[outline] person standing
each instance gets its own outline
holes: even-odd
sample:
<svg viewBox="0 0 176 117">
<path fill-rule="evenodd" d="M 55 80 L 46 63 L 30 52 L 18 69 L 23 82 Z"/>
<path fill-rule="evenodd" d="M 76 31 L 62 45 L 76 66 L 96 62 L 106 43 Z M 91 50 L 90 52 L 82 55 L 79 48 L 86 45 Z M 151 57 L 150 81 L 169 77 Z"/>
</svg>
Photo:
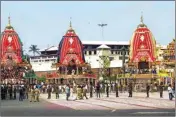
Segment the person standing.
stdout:
<svg viewBox="0 0 176 117">
<path fill-rule="evenodd" d="M 90 98 L 94 97 L 93 96 L 93 90 L 92 81 L 90 84 Z"/>
<path fill-rule="evenodd" d="M 173 97 L 175 97 L 175 81 L 174 81 L 172 90 L 173 92 Z"/>
<path fill-rule="evenodd" d="M 121 94 L 123 90 L 123 86 L 121 82 L 120 84 L 120 92 Z"/>
<path fill-rule="evenodd" d="M 68 84 L 67 85 L 65 89 L 66 93 L 66 99 L 68 102 L 68 100 L 70 96 L 70 88 Z"/>
<path fill-rule="evenodd" d="M 13 92 L 12 85 L 9 85 L 9 89 L 8 90 L 10 98 L 11 101 L 12 99 L 12 94 Z"/>
<path fill-rule="evenodd" d="M 108 98 L 109 96 L 109 89 L 110 87 L 108 83 L 106 85 L 106 92 Z"/>
<path fill-rule="evenodd" d="M 132 82 L 130 82 L 128 87 L 129 93 L 129 97 L 132 97 Z"/>
<path fill-rule="evenodd" d="M 160 96 L 160 98 L 163 98 L 163 86 L 164 88 L 163 83 L 162 81 L 159 86 Z"/>
<path fill-rule="evenodd" d="M 100 85 L 101 84 L 97 83 L 96 87 L 97 99 L 99 97 L 100 99 Z"/>
<path fill-rule="evenodd" d="M 23 99 L 26 99 L 26 89 L 24 85 L 22 85 L 23 95 Z"/>
<path fill-rule="evenodd" d="M 33 85 L 30 89 L 30 102 L 33 102 L 35 99 L 35 91 Z"/>
<path fill-rule="evenodd" d="M 14 100 L 16 100 L 16 86 L 14 84 L 13 90 L 14 96 Z"/>
<path fill-rule="evenodd" d="M 149 97 L 150 86 L 147 82 L 146 87 L 147 98 L 148 97 Z"/>
<path fill-rule="evenodd" d="M 85 96 L 87 100 L 88 99 L 87 94 L 86 96 L 87 92 L 87 86 L 85 84 L 83 87 L 83 99 Z"/>
<path fill-rule="evenodd" d="M 1 99 L 4 100 L 5 100 L 5 96 L 4 85 L 1 85 Z"/>
<path fill-rule="evenodd" d="M 23 101 L 24 97 L 23 96 L 23 89 L 20 85 L 19 90 L 19 101 Z"/>
<path fill-rule="evenodd" d="M 51 86 L 48 86 L 47 90 L 48 96 L 47 100 L 48 99 L 51 99 L 51 94 L 52 90 Z"/>
<path fill-rule="evenodd" d="M 4 97 L 5 101 L 7 98 L 7 94 L 8 86 L 6 85 L 4 85 Z"/>
<path fill-rule="evenodd" d="M 29 86 L 26 85 L 25 90 L 25 94 L 27 100 L 28 98 Z"/>
<path fill-rule="evenodd" d="M 173 91 L 171 85 L 170 83 L 168 87 L 169 99 L 172 100 L 173 96 Z"/>
<path fill-rule="evenodd" d="M 60 98 L 59 97 L 59 87 L 57 85 L 55 88 L 56 99 Z"/>
<path fill-rule="evenodd" d="M 70 88 L 70 92 L 72 99 L 73 97 L 73 92 L 74 94 L 73 86 L 71 86 Z"/>
<path fill-rule="evenodd" d="M 77 94 L 77 99 L 79 100 L 83 98 L 82 95 L 81 90 L 81 86 L 79 84 L 77 87 L 77 92 L 76 90 Z"/>
<path fill-rule="evenodd" d="M 118 92 L 118 82 L 116 82 L 115 85 L 116 97 L 119 97 Z"/>
</svg>

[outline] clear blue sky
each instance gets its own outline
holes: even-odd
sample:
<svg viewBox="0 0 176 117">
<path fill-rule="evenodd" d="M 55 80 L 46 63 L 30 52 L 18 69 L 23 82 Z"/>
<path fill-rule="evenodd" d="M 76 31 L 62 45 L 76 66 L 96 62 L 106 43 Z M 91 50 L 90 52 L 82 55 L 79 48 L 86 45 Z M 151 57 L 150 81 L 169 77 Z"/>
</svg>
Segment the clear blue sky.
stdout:
<svg viewBox="0 0 176 117">
<path fill-rule="evenodd" d="M 104 40 L 127 41 L 131 39 L 132 35 L 140 21 L 141 11 L 143 11 L 144 22 L 152 32 L 157 42 L 165 45 L 169 43 L 175 36 L 175 1 L 153 1 L 155 2 L 147 1 L 136 2 L 132 1 L 123 1 L 125 2 L 117 1 L 96 1 L 98 2 L 88 1 L 84 2 L 78 1 L 58 2 L 60 1 L 42 1 L 38 2 L 32 1 L 16 1 L 12 2 L 9 1 L 5 2 L 1 2 L 1 31 L 3 31 L 8 22 L 8 17 L 10 12 L 11 19 L 11 23 L 14 28 L 19 35 L 24 44 L 24 48 L 28 49 L 31 44 L 36 44 L 40 48 L 44 48 L 50 45 L 58 45 L 62 37 L 68 29 L 69 25 L 70 17 L 72 17 L 72 21 L 73 27 L 81 40 L 101 40 L 101 29 L 96 25 L 101 22 L 109 24 L 104 30 Z"/>
</svg>

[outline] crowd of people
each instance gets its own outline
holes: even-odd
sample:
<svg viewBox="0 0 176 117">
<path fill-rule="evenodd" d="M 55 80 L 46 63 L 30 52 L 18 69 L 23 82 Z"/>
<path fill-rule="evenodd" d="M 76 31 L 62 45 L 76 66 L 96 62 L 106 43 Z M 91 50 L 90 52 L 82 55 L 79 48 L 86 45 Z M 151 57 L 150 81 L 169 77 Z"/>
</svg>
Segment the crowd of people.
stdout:
<svg viewBox="0 0 176 117">
<path fill-rule="evenodd" d="M 2 67 L 1 70 L 1 78 L 4 79 L 9 79 L 10 78 L 14 79 L 18 79 L 22 77 L 24 69 L 20 67 L 10 66 L 8 67 Z"/>
<path fill-rule="evenodd" d="M 4 100 L 10 99 L 11 100 L 16 100 L 17 98 L 17 92 L 19 95 L 19 101 L 22 101 L 29 98 L 30 102 L 39 102 L 40 93 L 47 93 L 48 95 L 48 99 L 51 99 L 51 94 L 55 93 L 55 98 L 59 100 L 60 94 L 65 94 L 66 100 L 68 101 L 71 97 L 73 101 L 74 100 L 88 99 L 88 97 L 92 98 L 94 96 L 95 96 L 100 99 L 103 93 L 107 95 L 105 96 L 108 97 L 111 92 L 115 93 L 115 97 L 119 97 L 119 92 L 123 93 L 122 91 L 122 87 L 117 82 L 112 85 L 109 83 L 105 83 L 103 84 L 99 82 L 97 82 L 95 86 L 93 83 L 90 83 L 90 85 L 86 84 L 80 85 L 73 85 L 69 84 L 65 85 L 51 84 L 42 84 L 22 85 L 4 85 L 6 84 L 1 85 L 1 99 Z M 171 83 L 168 87 L 168 96 L 171 101 L 172 99 L 173 97 L 174 99 L 175 91 L 175 85 L 171 86 Z M 133 97 L 133 87 L 134 87 L 132 82 L 129 82 L 128 87 L 123 90 L 124 91 L 128 91 L 129 95 L 129 97 Z M 163 85 L 162 81 L 159 86 L 158 86 L 160 98 L 163 98 L 164 85 Z M 151 89 L 151 84 L 147 83 L 146 86 L 146 97 L 149 98 L 149 96 Z M 76 93 L 76 97 L 74 98 L 73 94 L 75 95 Z M 87 95 L 87 94 L 91 94 L 88 96 Z"/>
</svg>

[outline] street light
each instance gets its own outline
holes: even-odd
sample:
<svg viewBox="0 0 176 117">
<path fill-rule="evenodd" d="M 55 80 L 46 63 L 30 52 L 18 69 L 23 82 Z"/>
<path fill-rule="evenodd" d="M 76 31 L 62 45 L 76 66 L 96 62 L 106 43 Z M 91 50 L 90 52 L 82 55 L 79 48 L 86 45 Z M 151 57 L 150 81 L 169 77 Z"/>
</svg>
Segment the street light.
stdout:
<svg viewBox="0 0 176 117">
<path fill-rule="evenodd" d="M 102 40 L 104 40 L 104 27 L 108 25 L 106 24 L 102 23 L 97 25 L 100 26 L 102 29 Z"/>
<path fill-rule="evenodd" d="M 122 51 L 122 66 L 123 74 L 123 78 L 125 78 L 125 59 L 126 61 L 125 55 L 126 51 L 128 51 L 128 49 L 127 49 L 123 46 L 120 50 Z M 126 82 L 127 82 L 127 81 L 126 80 Z"/>
<path fill-rule="evenodd" d="M 122 59 L 122 66 L 124 77 L 125 75 L 125 58 L 126 60 L 125 56 L 125 52 L 129 50 L 127 49 L 123 46 L 121 49 L 122 51 L 122 56 L 123 54 Z"/>
</svg>

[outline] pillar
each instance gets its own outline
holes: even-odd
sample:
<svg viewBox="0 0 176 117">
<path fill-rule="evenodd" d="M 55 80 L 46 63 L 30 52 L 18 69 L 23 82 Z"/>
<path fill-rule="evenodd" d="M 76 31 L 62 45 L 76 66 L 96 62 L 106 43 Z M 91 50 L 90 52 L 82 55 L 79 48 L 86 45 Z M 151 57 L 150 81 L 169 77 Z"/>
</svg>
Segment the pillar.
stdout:
<svg viewBox="0 0 176 117">
<path fill-rule="evenodd" d="M 67 75 L 67 67 L 65 67 L 65 75 Z"/>
<path fill-rule="evenodd" d="M 78 67 L 77 65 L 76 70 L 76 74 L 78 75 L 79 74 Z"/>
</svg>

